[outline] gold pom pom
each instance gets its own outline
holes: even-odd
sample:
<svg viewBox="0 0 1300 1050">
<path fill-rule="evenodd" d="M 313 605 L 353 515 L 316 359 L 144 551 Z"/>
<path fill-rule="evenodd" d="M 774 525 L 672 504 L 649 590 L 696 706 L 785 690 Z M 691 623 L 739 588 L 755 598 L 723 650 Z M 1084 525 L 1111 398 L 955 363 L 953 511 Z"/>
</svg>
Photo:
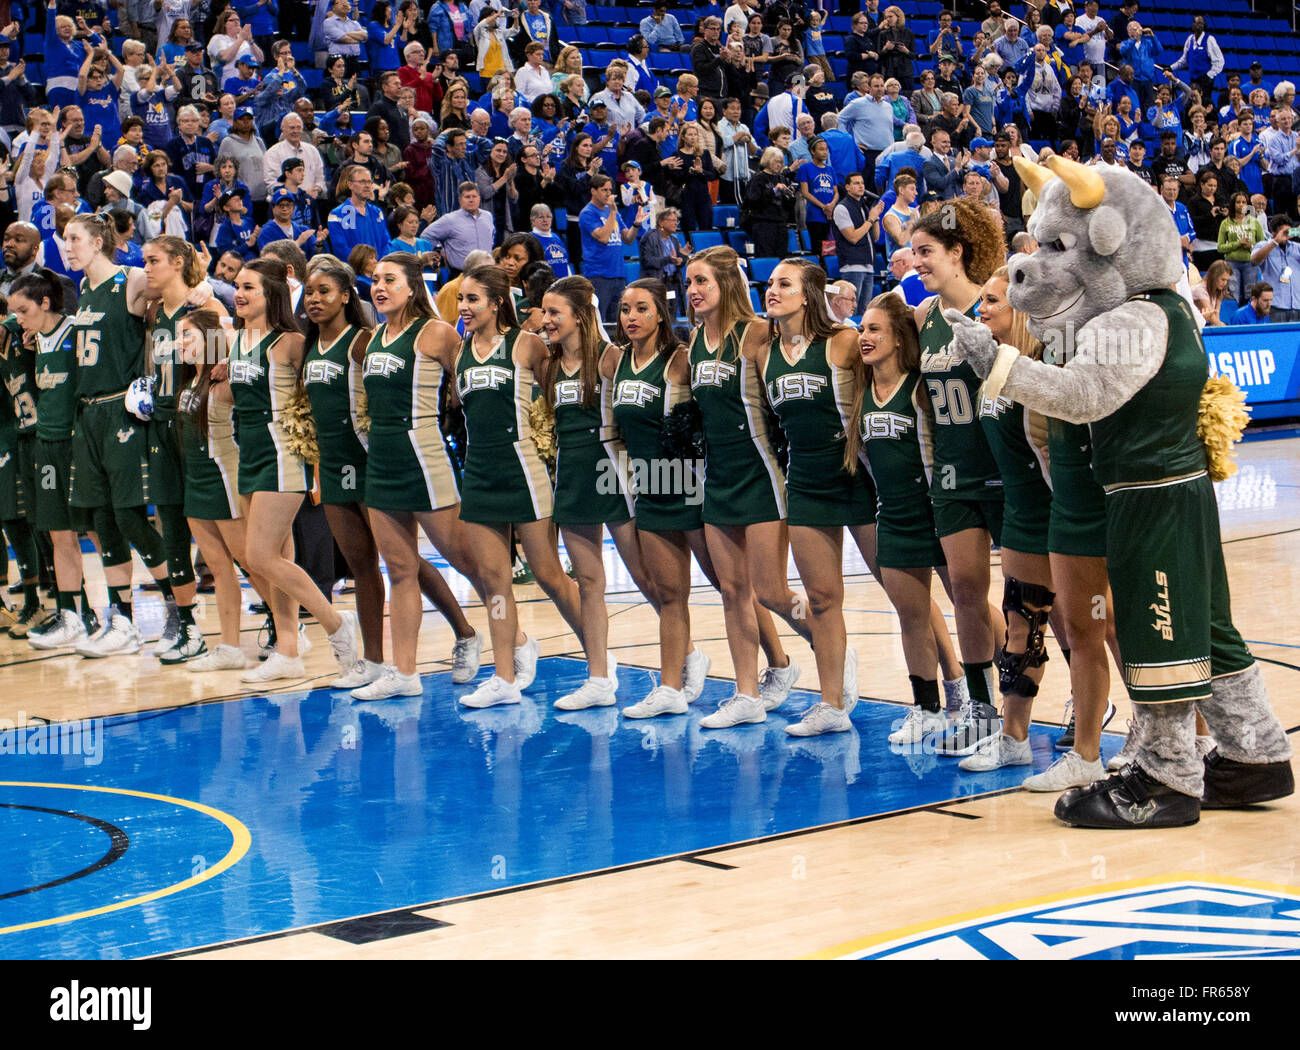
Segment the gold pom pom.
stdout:
<svg viewBox="0 0 1300 1050">
<path fill-rule="evenodd" d="M 531 404 L 529 410 L 529 421 L 532 433 L 532 438 L 539 455 L 553 472 L 556 454 L 555 419 L 553 408 L 544 396 L 539 396 Z"/>
<path fill-rule="evenodd" d="M 1197 432 L 1206 450 L 1209 475 L 1212 481 L 1222 481 L 1234 474 L 1237 468 L 1233 455 L 1233 447 L 1241 438 L 1250 418 L 1250 410 L 1245 404 L 1245 394 L 1224 376 L 1214 376 L 1207 380 L 1201 396 L 1198 413 Z"/>
<path fill-rule="evenodd" d="M 310 401 L 305 391 L 299 388 L 289 399 L 276 423 L 285 439 L 286 446 L 292 454 L 308 463 L 315 464 L 319 462 L 319 454 L 315 423 L 312 415 Z"/>
<path fill-rule="evenodd" d="M 368 433 L 370 429 L 370 418 L 368 412 L 368 398 L 363 386 L 359 386 L 356 393 L 355 402 L 355 429 L 361 433 Z"/>
</svg>

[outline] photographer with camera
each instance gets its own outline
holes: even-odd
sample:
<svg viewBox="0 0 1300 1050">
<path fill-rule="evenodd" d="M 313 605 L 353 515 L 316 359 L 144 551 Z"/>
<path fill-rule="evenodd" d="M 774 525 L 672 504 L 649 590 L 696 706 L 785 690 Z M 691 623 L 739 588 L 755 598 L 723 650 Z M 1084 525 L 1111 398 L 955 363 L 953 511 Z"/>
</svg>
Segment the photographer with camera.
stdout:
<svg viewBox="0 0 1300 1050">
<path fill-rule="evenodd" d="M 797 192 L 787 175 L 783 153 L 776 147 L 768 147 L 761 156 L 758 170 L 747 183 L 744 194 L 747 206 L 748 228 L 754 240 L 756 257 L 783 258 L 788 254 L 788 229 L 794 218 Z"/>
</svg>

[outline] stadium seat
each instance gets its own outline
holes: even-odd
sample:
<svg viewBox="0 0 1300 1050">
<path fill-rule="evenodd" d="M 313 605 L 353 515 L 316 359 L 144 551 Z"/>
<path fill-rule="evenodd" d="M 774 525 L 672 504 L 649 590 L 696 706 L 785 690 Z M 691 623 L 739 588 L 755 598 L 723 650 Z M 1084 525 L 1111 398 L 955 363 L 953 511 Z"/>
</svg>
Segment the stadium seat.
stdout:
<svg viewBox="0 0 1300 1050">
<path fill-rule="evenodd" d="M 749 239 L 750 235 L 742 230 L 727 230 L 727 244 L 742 257 L 747 257 L 752 250 L 752 244 Z"/>
<path fill-rule="evenodd" d="M 739 219 L 739 210 L 737 206 L 731 205 L 715 205 L 713 209 L 713 224 L 716 229 L 727 229 L 736 227 Z"/>
<path fill-rule="evenodd" d="M 691 236 L 692 243 L 697 251 L 699 251 L 710 247 L 721 246 L 723 242 L 722 234 L 716 231 L 697 230 Z"/>
<path fill-rule="evenodd" d="M 824 269 L 828 276 L 833 279 L 838 278 L 839 274 L 839 262 L 837 256 L 832 255 L 826 257 L 822 260 Z"/>
<path fill-rule="evenodd" d="M 625 280 L 630 283 L 637 280 L 641 277 L 641 268 L 639 260 L 635 261 L 625 261 Z"/>
<path fill-rule="evenodd" d="M 762 283 L 769 280 L 773 271 L 781 261 L 774 257 L 761 257 L 750 260 L 750 281 Z"/>
</svg>

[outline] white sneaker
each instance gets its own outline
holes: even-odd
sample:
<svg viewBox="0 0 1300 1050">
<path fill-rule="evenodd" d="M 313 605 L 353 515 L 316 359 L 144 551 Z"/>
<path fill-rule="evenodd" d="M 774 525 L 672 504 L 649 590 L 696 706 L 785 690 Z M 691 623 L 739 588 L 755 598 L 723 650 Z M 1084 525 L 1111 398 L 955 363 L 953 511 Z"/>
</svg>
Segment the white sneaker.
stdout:
<svg viewBox="0 0 1300 1050">
<path fill-rule="evenodd" d="M 167 599 L 165 623 L 160 637 L 152 651 L 152 655 L 159 657 L 172 649 L 179 643 L 181 636 L 181 628 L 178 607 L 174 599 Z"/>
<path fill-rule="evenodd" d="M 139 652 L 143 645 L 143 640 L 134 623 L 119 611 L 114 609 L 107 625 L 94 636 L 85 640 L 75 649 L 82 657 L 94 659 L 117 655 L 127 655 Z"/>
<path fill-rule="evenodd" d="M 305 657 L 311 650 L 313 646 L 304 624 L 299 623 L 298 630 L 298 649 L 299 657 Z M 277 651 L 277 644 L 274 640 L 259 649 L 258 660 L 267 660 L 271 654 Z M 262 630 L 266 630 L 264 625 Z"/>
<path fill-rule="evenodd" d="M 537 665 L 540 653 L 540 645 L 535 638 L 531 637 L 526 638 L 525 643 L 514 650 L 515 685 L 520 693 L 529 688 L 535 679 Z"/>
<path fill-rule="evenodd" d="M 759 696 L 766 711 L 775 710 L 785 701 L 800 675 L 800 669 L 791 657 L 787 666 L 783 668 L 766 667 L 761 673 L 759 679 Z"/>
<path fill-rule="evenodd" d="M 800 721 L 786 726 L 785 731 L 788 735 L 798 737 L 808 737 L 848 731 L 853 727 L 846 710 L 836 708 L 824 702 L 818 702 L 807 710 Z"/>
<path fill-rule="evenodd" d="M 162 665 L 168 666 L 186 662 L 207 654 L 207 646 L 201 630 L 194 624 L 183 624 L 174 646 L 157 657 Z"/>
<path fill-rule="evenodd" d="M 656 717 L 662 715 L 674 715 L 687 713 L 688 703 L 684 691 L 661 685 L 655 688 L 641 701 L 622 709 L 622 716 L 632 719 L 643 719 Z"/>
<path fill-rule="evenodd" d="M 1106 770 L 1113 772 L 1119 771 L 1127 767 L 1135 758 L 1140 746 L 1140 740 L 1135 719 L 1129 719 L 1127 738 L 1121 750 L 1107 761 Z"/>
<path fill-rule="evenodd" d="M 974 753 L 962 759 L 958 766 L 963 770 L 977 772 L 986 772 L 1007 766 L 1032 764 L 1032 753 L 1029 740 L 1017 741 L 1003 733 L 999 732 L 981 743 Z"/>
<path fill-rule="evenodd" d="M 348 671 L 331 682 L 329 688 L 340 690 L 354 690 L 375 682 L 384 674 L 386 665 L 370 661 L 363 658 L 355 662 Z"/>
<path fill-rule="evenodd" d="M 244 669 L 246 665 L 246 659 L 243 651 L 239 647 L 219 644 L 205 655 L 187 663 L 187 670 L 193 673 L 202 673 L 213 671 Z"/>
<path fill-rule="evenodd" d="M 494 674 L 474 691 L 459 698 L 459 704 L 472 708 L 486 708 L 506 704 L 518 704 L 522 702 L 521 690 L 518 679 L 513 683 L 508 683 L 499 676 Z"/>
<path fill-rule="evenodd" d="M 970 700 L 968 686 L 964 675 L 954 680 L 942 680 L 942 687 L 945 698 L 945 713 L 950 717 L 956 717 Z"/>
<path fill-rule="evenodd" d="M 480 667 L 483 638 L 476 630 L 472 637 L 465 639 L 456 639 L 453 648 L 452 682 L 456 684 L 466 684 L 476 677 Z"/>
<path fill-rule="evenodd" d="M 38 635 L 32 634 L 27 635 L 28 644 L 34 649 L 45 650 L 78 646 L 87 639 L 87 634 L 84 623 L 73 610 L 64 610 L 60 611 L 58 623 L 50 629 Z"/>
<path fill-rule="evenodd" d="M 765 721 L 767 708 L 759 698 L 737 693 L 723 701 L 714 713 L 700 720 L 700 727 L 706 729 L 714 729 L 727 728 L 741 724 L 760 723 Z"/>
<path fill-rule="evenodd" d="M 341 622 L 340 627 L 332 634 L 327 637 L 339 666 L 347 674 L 359 660 L 359 625 L 356 613 L 351 610 L 344 610 L 339 613 Z"/>
<path fill-rule="evenodd" d="M 607 707 L 616 704 L 617 679 L 611 675 L 604 678 L 590 677 L 574 692 L 560 698 L 553 706 L 557 709 L 567 711 L 576 711 L 596 707 Z"/>
<path fill-rule="evenodd" d="M 888 742 L 892 745 L 912 746 L 921 743 L 927 736 L 944 731 L 948 728 L 948 717 L 943 711 L 928 711 L 917 705 L 912 705 L 901 727 L 889 735 Z"/>
<path fill-rule="evenodd" d="M 248 683 L 260 683 L 279 680 L 305 679 L 306 674 L 301 657 L 291 658 L 274 651 L 263 664 L 246 671 L 240 676 L 241 681 Z"/>
<path fill-rule="evenodd" d="M 845 714 L 851 716 L 858 702 L 858 657 L 856 651 L 851 647 L 846 647 L 843 682 L 843 703 Z"/>
<path fill-rule="evenodd" d="M 711 658 L 696 647 L 687 656 L 683 670 L 683 691 L 688 704 L 695 702 L 701 694 L 711 665 Z"/>
<path fill-rule="evenodd" d="M 381 672 L 378 677 L 367 684 L 352 690 L 351 695 L 354 700 L 361 701 L 385 700 L 393 697 L 406 696 L 420 696 L 424 690 L 419 673 L 408 675 L 401 674 L 393 665 L 376 665 L 371 662 L 370 667 L 377 667 Z"/>
<path fill-rule="evenodd" d="M 1071 750 L 1059 757 L 1047 770 L 1029 777 L 1022 782 L 1022 789 L 1033 792 L 1061 792 L 1073 787 L 1085 787 L 1105 777 L 1106 771 L 1100 759 L 1090 762 L 1084 759 L 1077 751 Z"/>
</svg>

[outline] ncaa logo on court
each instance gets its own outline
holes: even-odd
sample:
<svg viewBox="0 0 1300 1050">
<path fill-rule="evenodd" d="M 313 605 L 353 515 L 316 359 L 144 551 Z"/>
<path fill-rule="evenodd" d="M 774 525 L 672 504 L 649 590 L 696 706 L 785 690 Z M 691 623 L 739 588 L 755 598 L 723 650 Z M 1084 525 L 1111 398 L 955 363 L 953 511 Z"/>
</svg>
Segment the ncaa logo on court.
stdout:
<svg viewBox="0 0 1300 1050">
<path fill-rule="evenodd" d="M 885 934 L 818 953 L 820 957 L 859 959 L 1119 959 L 1300 958 L 1300 890 L 1236 880 L 1173 876 L 1120 884 L 1105 892 L 1064 894 L 1019 906 L 1013 905 L 974 916 L 943 920 Z"/>
</svg>

